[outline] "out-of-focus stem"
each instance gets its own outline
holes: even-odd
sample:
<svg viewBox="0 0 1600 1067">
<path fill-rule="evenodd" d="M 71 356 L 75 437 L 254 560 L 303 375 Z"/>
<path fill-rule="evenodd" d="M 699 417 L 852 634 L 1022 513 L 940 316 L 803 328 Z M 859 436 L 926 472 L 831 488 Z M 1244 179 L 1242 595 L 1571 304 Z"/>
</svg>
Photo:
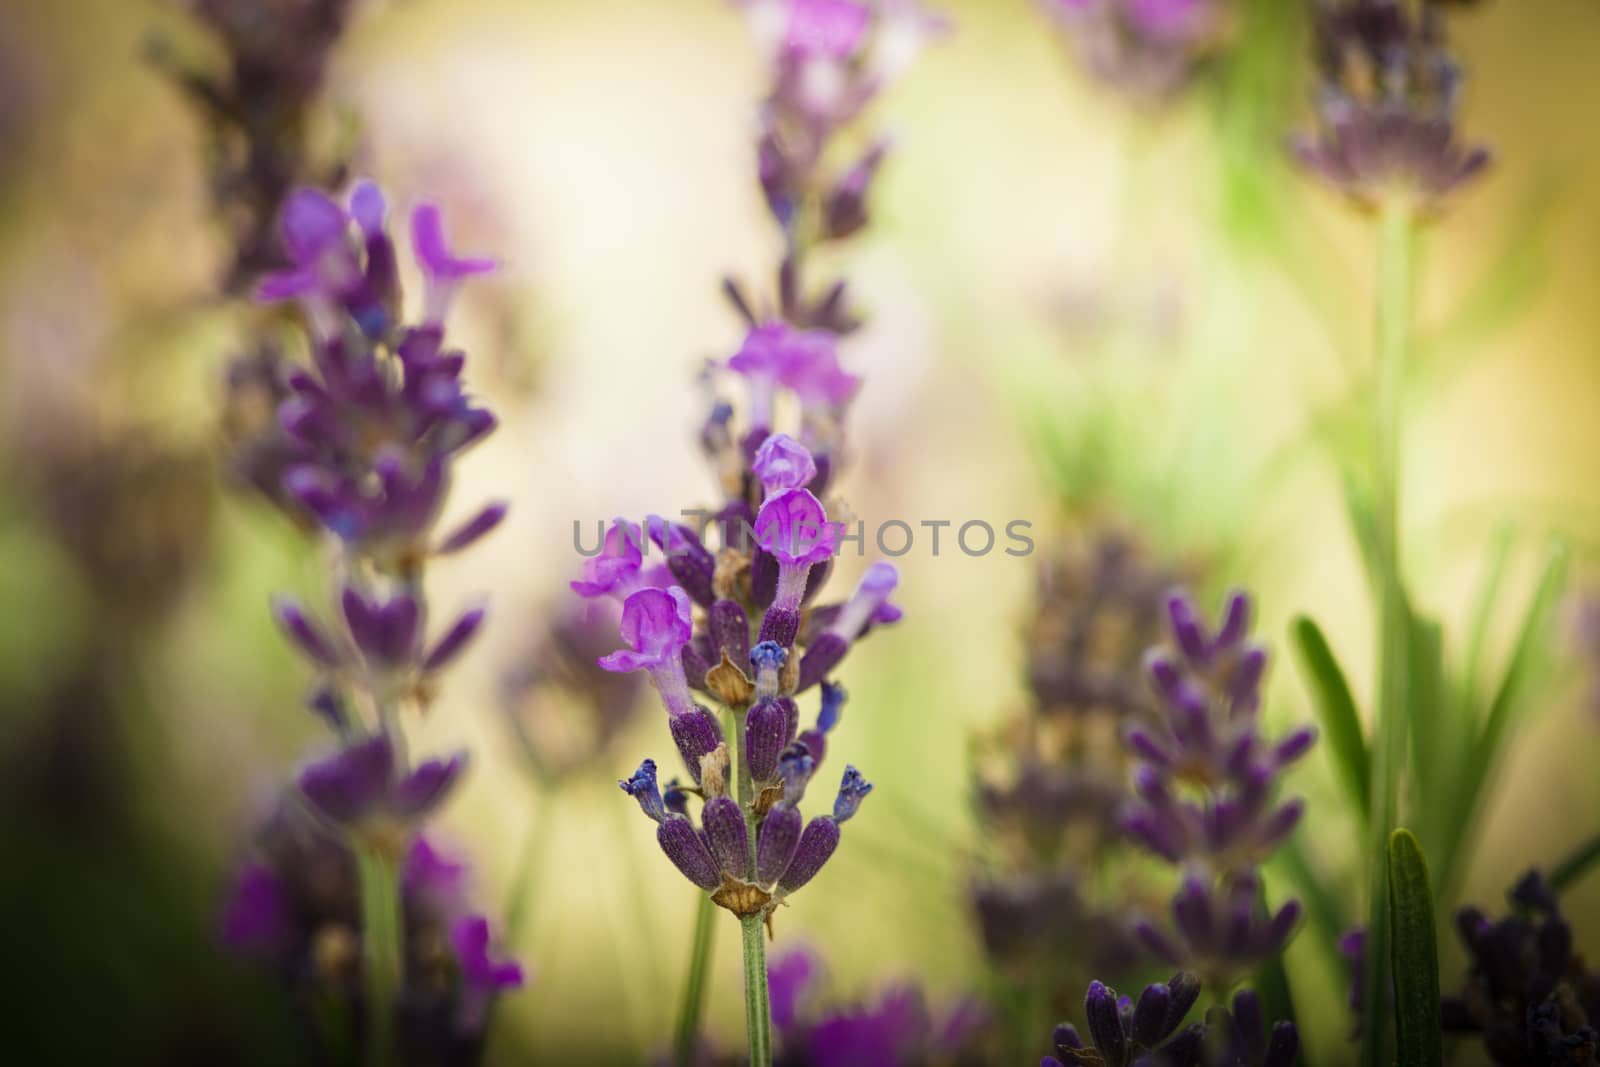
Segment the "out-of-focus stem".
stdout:
<svg viewBox="0 0 1600 1067">
<path fill-rule="evenodd" d="M 1411 331 L 1415 228 L 1414 208 L 1405 197 L 1389 196 L 1381 211 L 1378 236 L 1374 413 L 1374 537 L 1379 566 L 1378 583 L 1379 611 L 1378 686 L 1375 704 L 1370 839 L 1367 851 L 1369 886 L 1361 1061 L 1364 1067 L 1384 1067 L 1387 1039 L 1390 945 L 1387 840 L 1396 825 L 1400 777 L 1408 734 L 1406 673 L 1409 617 L 1400 561 L 1400 499 L 1403 396 Z"/>
<path fill-rule="evenodd" d="M 741 918 L 743 942 L 746 1017 L 750 1067 L 770 1067 L 772 1060 L 771 1035 L 771 1019 L 766 961 L 764 918 L 760 913 Z"/>
<path fill-rule="evenodd" d="M 381 849 L 358 843 L 356 852 L 360 889 L 363 955 L 367 1025 L 366 1063 L 371 1067 L 390 1067 L 395 1061 L 395 1010 L 401 986 L 404 950 L 398 865 L 394 857 Z"/>
<path fill-rule="evenodd" d="M 706 1000 L 708 972 L 715 932 L 716 906 L 709 895 L 701 893 L 698 899 L 689 966 L 682 999 L 675 1028 L 674 1045 L 674 1062 L 680 1067 L 693 1067 L 695 1046 Z"/>
<path fill-rule="evenodd" d="M 1548 882 L 1552 890 L 1559 893 L 1567 889 L 1600 860 L 1600 835 L 1596 835 L 1583 843 L 1553 868 L 1548 878 Z"/>
</svg>

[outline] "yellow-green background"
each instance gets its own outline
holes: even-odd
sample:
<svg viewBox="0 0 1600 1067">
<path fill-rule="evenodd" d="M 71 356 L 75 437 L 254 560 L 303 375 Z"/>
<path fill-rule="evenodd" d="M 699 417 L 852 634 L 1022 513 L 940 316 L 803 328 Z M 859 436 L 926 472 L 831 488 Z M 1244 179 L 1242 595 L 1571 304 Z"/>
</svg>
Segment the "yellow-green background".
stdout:
<svg viewBox="0 0 1600 1067">
<path fill-rule="evenodd" d="M 477 763 L 441 832 L 473 853 L 483 901 L 498 908 L 520 838 L 535 819 L 551 837 L 523 955 L 535 979 L 500 1018 L 551 1059 L 659 1046 L 670 1024 L 693 899 L 612 782 L 642 756 L 670 751 L 654 708 L 594 781 L 539 799 L 518 772 L 496 710 L 494 683 L 575 569 L 571 522 L 699 504 L 710 489 L 692 451 L 698 362 L 730 353 L 739 334 L 716 289 L 724 271 L 765 280 L 777 248 L 751 177 L 750 142 L 763 75 L 738 14 L 715 0 L 398 0 L 368 8 L 336 58 L 328 99 L 360 122 L 359 166 L 406 201 L 440 199 L 460 245 L 500 256 L 505 271 L 462 303 L 456 326 L 504 428 L 464 463 L 458 508 L 490 494 L 510 497 L 513 517 L 482 549 L 437 567 L 432 586 L 442 606 L 491 591 L 494 623 L 448 681 L 422 744 L 467 744 Z M 870 233 L 843 263 L 872 322 L 845 350 L 867 383 L 853 417 L 856 462 L 842 491 L 865 519 L 1031 519 L 1042 533 L 1059 521 L 1059 497 L 1035 453 L 1032 427 L 1124 402 L 1114 469 L 1166 446 L 1185 459 L 1139 481 L 1128 510 L 1177 516 L 1163 537 L 1180 549 L 1234 548 L 1276 643 L 1293 613 L 1316 612 L 1365 691 L 1371 670 L 1369 614 L 1328 454 L 1307 444 L 1309 427 L 1365 360 L 1371 228 L 1332 196 L 1302 181 L 1288 216 L 1333 316 L 1320 321 L 1282 271 L 1221 238 L 1215 208 L 1215 128 L 1203 101 L 1144 119 L 1081 78 L 1037 9 L 1023 0 L 956 0 L 956 34 L 934 48 L 873 116 L 897 136 Z M 0 465 L 38 470 L 53 426 L 130 425 L 209 450 L 236 320 L 207 304 L 222 251 L 209 219 L 200 135 L 179 97 L 140 57 L 149 32 L 171 30 L 186 56 L 204 47 L 164 5 L 126 0 L 5 0 L 0 23 Z M 1520 248 L 1535 266 L 1506 323 L 1476 340 L 1459 375 L 1417 378 L 1404 483 L 1406 532 L 1419 600 L 1459 619 L 1489 536 L 1504 519 L 1520 533 L 1520 592 L 1542 535 L 1559 529 L 1587 561 L 1600 531 L 1600 298 L 1600 125 L 1600 6 L 1584 0 L 1499 0 L 1460 20 L 1454 36 L 1469 70 L 1464 127 L 1495 147 L 1496 167 L 1427 232 L 1420 309 L 1425 331 L 1451 323 L 1480 279 Z M 964 764 L 968 731 L 1024 705 L 1018 638 L 1031 590 L 1029 561 L 925 550 L 902 559 L 905 620 L 854 655 L 845 676 L 853 697 L 833 746 L 879 785 L 826 874 L 777 917 L 778 942 L 804 940 L 822 952 L 844 994 L 909 974 L 944 999 L 983 980 L 962 889 L 972 845 Z M 192 845 L 196 901 L 213 897 L 253 811 L 321 735 L 298 705 L 305 675 L 266 620 L 269 592 L 317 588 L 319 556 L 251 499 L 220 498 L 215 543 L 179 609 L 144 647 L 154 709 L 134 741 L 163 748 L 159 775 L 134 776 L 125 800 L 164 835 Z M 1511 754 L 1467 891 L 1492 905 L 1522 866 L 1551 856 L 1600 822 L 1599 729 L 1570 661 Z M 20 497 L 0 510 L 0 754 L 24 752 L 41 676 L 94 626 L 67 558 Z M 1307 847 L 1343 885 L 1357 886 L 1351 833 L 1319 753 L 1294 783 L 1313 797 Z M 717 947 L 711 1013 L 717 1035 L 738 1033 L 738 966 L 731 922 Z M 1322 1040 L 1341 1025 L 1331 976 L 1302 945 L 1291 954 Z M 1308 719 L 1303 687 L 1281 655 L 1271 681 L 1275 717 Z M 1574 901 L 1581 945 L 1600 937 L 1592 887 Z M 1085 314 L 1111 317 L 1110 340 L 1083 325 Z M 648 916 L 639 915 L 635 873 L 648 879 Z"/>
</svg>

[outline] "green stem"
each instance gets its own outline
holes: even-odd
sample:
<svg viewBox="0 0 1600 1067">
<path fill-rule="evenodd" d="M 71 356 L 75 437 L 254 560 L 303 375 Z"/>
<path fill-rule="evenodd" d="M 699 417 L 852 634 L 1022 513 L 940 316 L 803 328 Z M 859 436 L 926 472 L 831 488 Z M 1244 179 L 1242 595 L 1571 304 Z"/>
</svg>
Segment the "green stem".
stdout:
<svg viewBox="0 0 1600 1067">
<path fill-rule="evenodd" d="M 366 1061 L 371 1067 L 388 1067 L 395 1062 L 395 1008 L 401 988 L 403 969 L 403 929 L 399 891 L 398 866 L 395 857 L 359 842 L 356 848 L 361 905 L 362 937 L 368 1038 Z"/>
<path fill-rule="evenodd" d="M 769 1067 L 772 1062 L 770 1005 L 765 950 L 765 915 L 761 912 L 741 918 L 747 1034 L 751 1067 Z M 744 736 L 737 709 L 725 709 L 725 727 L 737 751 L 737 781 L 738 800 L 746 818 L 749 856 L 749 878 L 755 878 L 756 821 L 754 811 L 755 792 L 746 757 Z"/>
<path fill-rule="evenodd" d="M 691 1067 L 695 1062 L 695 1046 L 706 1000 L 708 972 L 714 938 L 717 907 L 709 895 L 701 893 L 698 900 L 689 967 L 675 1030 L 674 1045 L 674 1062 L 680 1067 Z"/>
<path fill-rule="evenodd" d="M 1390 968 L 1388 839 L 1397 822 L 1400 772 L 1405 764 L 1407 732 L 1407 672 L 1409 616 L 1400 563 L 1400 507 L 1402 412 L 1412 315 L 1414 217 L 1411 205 L 1401 197 L 1390 197 L 1383 206 L 1380 221 L 1377 273 L 1376 352 L 1374 407 L 1375 543 L 1379 573 L 1378 691 L 1375 708 L 1369 862 L 1368 913 L 1361 1064 L 1365 1067 L 1383 1067 L 1385 1060 Z"/>
<path fill-rule="evenodd" d="M 769 1067 L 772 1063 L 771 1022 L 765 949 L 764 918 L 760 913 L 741 918 L 743 941 L 744 971 L 747 1033 L 751 1067 Z"/>
<path fill-rule="evenodd" d="M 1548 878 L 1548 882 L 1553 892 L 1560 893 L 1567 889 L 1592 867 L 1600 858 L 1600 833 L 1581 845 L 1553 868 Z"/>
</svg>

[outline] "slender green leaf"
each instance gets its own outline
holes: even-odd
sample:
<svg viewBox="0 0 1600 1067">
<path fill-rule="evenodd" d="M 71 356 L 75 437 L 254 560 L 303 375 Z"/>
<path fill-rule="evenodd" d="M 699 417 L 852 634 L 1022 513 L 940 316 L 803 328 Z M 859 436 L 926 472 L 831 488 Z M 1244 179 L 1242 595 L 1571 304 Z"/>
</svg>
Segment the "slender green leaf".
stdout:
<svg viewBox="0 0 1600 1067">
<path fill-rule="evenodd" d="M 1434 929 L 1433 902 L 1426 864 L 1416 837 L 1403 827 L 1390 834 L 1388 852 L 1393 973 L 1398 1067 L 1437 1067 L 1442 1061 L 1442 1044 L 1439 969 Z"/>
<path fill-rule="evenodd" d="M 1496 533 L 1488 555 L 1483 581 L 1470 623 L 1471 628 L 1467 656 L 1463 666 L 1463 707 L 1475 717 L 1478 712 L 1478 688 L 1481 683 L 1483 652 L 1489 629 L 1504 581 L 1513 541 L 1513 532 L 1510 526 L 1502 526 Z"/>
<path fill-rule="evenodd" d="M 1328 750 L 1332 753 L 1341 783 L 1365 822 L 1369 816 L 1371 799 L 1369 755 L 1359 716 L 1349 684 L 1327 640 L 1315 622 L 1307 616 L 1299 616 L 1292 623 L 1291 637 L 1303 668 L 1311 684 L 1314 705 L 1323 729 Z"/>
<path fill-rule="evenodd" d="M 1474 767 L 1482 774 L 1497 751 L 1528 684 L 1548 625 L 1554 612 L 1565 580 L 1568 552 L 1565 544 L 1558 542 L 1551 546 L 1511 655 L 1493 699 L 1477 745 Z"/>
<path fill-rule="evenodd" d="M 1470 830 L 1495 761 L 1534 674 L 1546 632 L 1564 583 L 1568 556 L 1566 545 L 1556 541 L 1550 548 L 1538 582 L 1480 732 L 1468 752 L 1459 787 L 1459 797 L 1450 805 L 1453 830 L 1444 843 L 1446 862 L 1441 872 L 1441 884 L 1447 891 L 1453 887 L 1465 840 Z"/>
</svg>

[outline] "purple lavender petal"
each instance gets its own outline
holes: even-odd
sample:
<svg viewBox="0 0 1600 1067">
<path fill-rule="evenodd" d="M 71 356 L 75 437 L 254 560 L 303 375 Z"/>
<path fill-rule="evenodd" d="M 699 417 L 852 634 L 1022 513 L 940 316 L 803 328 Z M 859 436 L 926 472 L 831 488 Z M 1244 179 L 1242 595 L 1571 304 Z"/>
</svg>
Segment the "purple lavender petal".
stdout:
<svg viewBox="0 0 1600 1067">
<path fill-rule="evenodd" d="M 788 718 L 785 707 L 778 699 L 766 698 L 756 702 L 747 713 L 745 729 L 746 753 L 751 777 L 757 784 L 771 782 L 776 775 L 780 758 L 788 742 Z"/>
<path fill-rule="evenodd" d="M 487 505 L 443 540 L 435 550 L 437 555 L 448 555 L 459 551 L 475 543 L 498 526 L 506 516 L 509 506 L 505 501 L 497 501 Z"/>
<path fill-rule="evenodd" d="M 224 944 L 234 949 L 261 952 L 274 948 L 288 932 L 288 903 L 282 881 L 274 871 L 260 863 L 249 863 L 240 870 L 225 906 L 221 926 L 221 937 Z"/>
<path fill-rule="evenodd" d="M 477 633 L 486 617 L 486 608 L 476 607 L 464 612 L 428 653 L 422 664 L 423 672 L 430 673 L 439 670 L 455 659 Z"/>
<path fill-rule="evenodd" d="M 394 771 L 393 750 L 387 735 L 380 734 L 356 743 L 327 758 L 310 764 L 299 773 L 298 784 L 306 799 L 328 817 L 338 822 L 354 822 L 369 812 L 388 794 Z"/>
<path fill-rule="evenodd" d="M 438 808 L 459 780 L 468 763 L 467 752 L 458 752 L 444 758 L 431 758 L 422 762 L 399 782 L 392 795 L 389 805 L 393 814 L 405 819 L 419 819 Z"/>
<path fill-rule="evenodd" d="M 494 270 L 496 265 L 492 259 L 477 257 L 460 258 L 450 252 L 444 235 L 441 213 L 435 204 L 421 204 L 412 212 L 411 223 L 413 249 L 419 265 L 431 277 L 445 281 L 455 281 Z"/>
<path fill-rule="evenodd" d="M 829 816 L 821 816 L 810 820 L 802 833 L 792 861 L 779 880 L 779 888 L 785 892 L 794 892 L 812 880 L 831 856 L 838 846 L 840 835 L 838 824 Z"/>
<path fill-rule="evenodd" d="M 1171 992 L 1165 984 L 1156 983 L 1146 987 L 1135 1004 L 1130 1021 L 1130 1035 L 1134 1041 L 1152 1049 L 1170 1032 L 1167 1023 L 1172 1003 Z"/>
<path fill-rule="evenodd" d="M 279 597 L 273 601 L 273 612 L 283 630 L 305 654 L 321 666 L 336 667 L 340 660 L 330 641 L 306 614 L 298 603 L 288 597 Z"/>
<path fill-rule="evenodd" d="M 1115 993 L 1097 979 L 1089 984 L 1085 1002 L 1085 1018 L 1094 1046 L 1108 1063 L 1117 1064 L 1125 1063 L 1127 1056 L 1127 1043 Z"/>
<path fill-rule="evenodd" d="M 405 592 L 393 597 L 380 607 L 376 613 L 377 641 L 373 651 L 382 662 L 398 667 L 410 664 L 418 653 L 421 612 L 420 605 L 415 597 Z"/>
<path fill-rule="evenodd" d="M 749 662 L 750 647 L 749 620 L 744 608 L 735 601 L 724 599 L 714 602 L 707 614 L 707 624 L 713 649 L 725 655 L 732 663 L 742 666 Z"/>
<path fill-rule="evenodd" d="M 768 436 L 756 453 L 752 466 L 753 472 L 769 493 L 790 489 L 803 489 L 816 476 L 817 468 L 811 453 L 806 447 L 786 434 L 779 433 Z"/>
<path fill-rule="evenodd" d="M 787 803 L 770 809 L 758 833 L 757 852 L 757 882 L 762 885 L 770 885 L 781 877 L 791 864 L 801 836 L 803 819 L 797 809 Z"/>
<path fill-rule="evenodd" d="M 741 879 L 746 877 L 749 864 L 749 844 L 744 816 L 737 801 L 725 796 L 718 796 L 707 801 L 702 809 L 701 820 L 709 846 L 723 872 Z"/>
<path fill-rule="evenodd" d="M 768 963 L 769 995 L 774 1028 L 782 1035 L 790 1035 L 795 1031 L 799 1020 L 800 1002 L 817 975 L 818 967 L 815 957 L 809 950 L 802 947 L 790 949 Z"/>
<path fill-rule="evenodd" d="M 834 525 L 829 523 L 823 505 L 805 489 L 785 489 L 769 496 L 758 512 L 754 526 L 758 544 L 781 563 L 794 566 L 820 563 L 830 559 L 834 554 L 837 531 Z"/>
<path fill-rule="evenodd" d="M 279 232 L 285 251 L 296 265 L 303 266 L 315 263 L 328 249 L 341 243 L 347 238 L 349 218 L 338 204 L 319 190 L 304 187 L 293 191 L 285 203 L 280 220 Z"/>
<path fill-rule="evenodd" d="M 689 773 L 697 785 L 701 782 L 701 758 L 714 751 L 725 740 L 720 726 L 715 717 L 703 708 L 697 707 L 685 714 L 669 716 L 669 730 Z"/>
<path fill-rule="evenodd" d="M 401 878 L 403 896 L 410 899 L 423 899 L 432 907 L 447 912 L 456 910 L 465 899 L 468 879 L 468 870 L 466 865 L 434 847 L 425 835 L 419 833 L 413 839 L 403 864 Z"/>
<path fill-rule="evenodd" d="M 657 838 L 662 850 L 685 877 L 705 890 L 714 890 L 721 885 L 720 869 L 705 842 L 695 830 L 687 817 L 671 815 L 658 827 Z"/>
<path fill-rule="evenodd" d="M 521 967 L 515 961 L 495 961 L 490 954 L 490 933 L 487 919 L 481 916 L 467 916 L 458 920 L 451 928 L 451 942 L 466 985 L 481 992 L 497 992 L 502 990 L 520 988 L 525 980 Z"/>
</svg>

